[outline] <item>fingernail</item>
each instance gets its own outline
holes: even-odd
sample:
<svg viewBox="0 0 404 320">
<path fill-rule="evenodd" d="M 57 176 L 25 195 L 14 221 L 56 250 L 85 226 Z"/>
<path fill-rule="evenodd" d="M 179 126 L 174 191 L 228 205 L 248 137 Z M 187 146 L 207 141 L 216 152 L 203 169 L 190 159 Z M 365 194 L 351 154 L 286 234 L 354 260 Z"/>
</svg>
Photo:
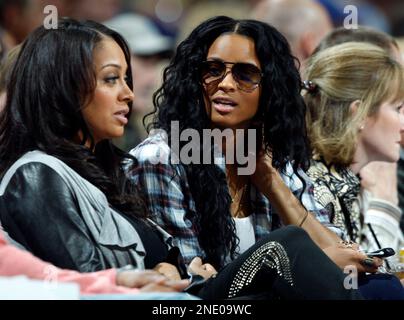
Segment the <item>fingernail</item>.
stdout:
<svg viewBox="0 0 404 320">
<path fill-rule="evenodd" d="M 366 259 L 362 261 L 362 264 L 365 266 L 370 267 L 374 267 L 374 265 L 375 267 L 374 262 L 372 258 L 366 258 Z"/>
</svg>

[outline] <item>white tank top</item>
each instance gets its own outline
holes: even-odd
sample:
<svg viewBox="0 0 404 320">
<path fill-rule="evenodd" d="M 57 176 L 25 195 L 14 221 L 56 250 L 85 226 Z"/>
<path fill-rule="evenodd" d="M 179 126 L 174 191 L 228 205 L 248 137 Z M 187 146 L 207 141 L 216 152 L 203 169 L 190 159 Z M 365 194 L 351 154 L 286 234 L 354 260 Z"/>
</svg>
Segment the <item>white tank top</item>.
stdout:
<svg viewBox="0 0 404 320">
<path fill-rule="evenodd" d="M 241 254 L 251 247 L 251 246 L 255 244 L 256 240 L 255 239 L 255 235 L 253 223 L 253 217 L 251 214 L 249 217 L 241 218 L 233 218 L 235 222 L 236 228 L 236 232 L 237 236 L 240 240 L 237 252 L 239 254 Z"/>
</svg>

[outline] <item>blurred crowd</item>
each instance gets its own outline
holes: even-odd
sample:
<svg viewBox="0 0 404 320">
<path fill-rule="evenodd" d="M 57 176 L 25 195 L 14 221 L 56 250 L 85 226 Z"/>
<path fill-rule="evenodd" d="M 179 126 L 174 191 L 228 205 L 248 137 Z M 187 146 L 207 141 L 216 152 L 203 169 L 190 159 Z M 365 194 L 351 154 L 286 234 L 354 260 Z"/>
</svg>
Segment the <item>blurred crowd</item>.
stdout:
<svg viewBox="0 0 404 320">
<path fill-rule="evenodd" d="M 303 61 L 308 57 L 320 39 L 333 27 L 341 26 L 349 13 L 343 10 L 348 4 L 358 7 L 358 21 L 360 25 L 370 26 L 398 37 L 404 36 L 404 3 L 398 0 L 382 1 L 373 0 L 363 1 L 318 0 L 318 6 L 310 1 L 284 3 L 280 1 L 272 1 L 271 8 L 258 9 L 260 0 L 226 0 L 222 1 L 202 0 L 155 0 L 151 1 L 135 0 L 0 0 L 0 27 L 1 53 L 3 57 L 9 50 L 24 40 L 30 32 L 43 23 L 46 16 L 43 9 L 48 5 L 56 6 L 60 18 L 66 16 L 80 20 L 86 19 L 104 23 L 120 32 L 129 43 L 133 56 L 132 65 L 134 72 L 134 91 L 137 97 L 133 115 L 124 137 L 116 141 L 120 146 L 127 150 L 141 141 L 147 136 L 143 122 L 143 117 L 153 110 L 152 95 L 159 85 L 162 77 L 162 72 L 174 52 L 176 44 L 183 40 L 194 27 L 207 18 L 216 15 L 225 15 L 237 18 L 248 18 L 255 7 L 256 17 L 271 23 L 285 34 L 293 47 L 296 57 Z M 299 39 L 304 34 L 308 40 L 300 44 L 293 43 L 293 39 Z M 399 45 L 404 45 L 402 41 L 398 40 Z"/>
</svg>

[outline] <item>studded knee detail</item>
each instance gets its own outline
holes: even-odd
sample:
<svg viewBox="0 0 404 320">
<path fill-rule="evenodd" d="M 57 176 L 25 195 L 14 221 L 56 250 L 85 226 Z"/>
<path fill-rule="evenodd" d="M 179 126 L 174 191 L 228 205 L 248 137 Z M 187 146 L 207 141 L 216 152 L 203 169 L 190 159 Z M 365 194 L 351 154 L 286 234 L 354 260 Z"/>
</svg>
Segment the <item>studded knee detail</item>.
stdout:
<svg viewBox="0 0 404 320">
<path fill-rule="evenodd" d="M 294 285 L 290 268 L 290 262 L 286 252 L 282 245 L 277 242 L 272 241 L 264 244 L 256 250 L 253 253 L 242 265 L 234 278 L 229 290 L 228 298 L 235 298 L 241 290 L 249 285 L 250 285 L 258 271 L 265 265 L 271 269 L 275 270 L 278 275 L 284 278 L 292 287 Z"/>
</svg>

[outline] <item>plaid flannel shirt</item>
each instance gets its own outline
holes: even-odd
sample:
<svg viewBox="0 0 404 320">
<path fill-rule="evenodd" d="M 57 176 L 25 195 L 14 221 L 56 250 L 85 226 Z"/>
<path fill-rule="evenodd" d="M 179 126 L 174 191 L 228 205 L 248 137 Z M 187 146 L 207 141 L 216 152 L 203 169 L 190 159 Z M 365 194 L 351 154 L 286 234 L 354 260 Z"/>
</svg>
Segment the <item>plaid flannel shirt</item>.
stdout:
<svg viewBox="0 0 404 320">
<path fill-rule="evenodd" d="M 194 257 L 205 257 L 204 251 L 199 244 L 194 222 L 197 216 L 196 205 L 191 193 L 184 165 L 170 163 L 170 155 L 171 151 L 165 136 L 161 134 L 155 134 L 145 140 L 130 152 L 139 162 L 137 167 L 127 172 L 128 177 L 137 185 L 144 194 L 147 205 L 152 215 L 152 219 L 174 238 L 173 244 L 179 247 L 185 261 L 188 265 Z M 301 169 L 298 174 L 305 180 L 306 188 L 299 177 L 293 170 L 292 165 L 288 164 L 285 171 L 282 175 L 283 180 L 297 198 L 300 199 L 305 208 L 316 216 L 321 223 L 338 233 L 334 226 L 330 225 L 327 211 L 314 200 L 313 193 L 313 187 L 305 173 Z M 272 231 L 281 227 L 282 223 L 279 216 L 272 207 L 267 198 L 252 186 L 250 195 L 252 203 L 253 214 L 252 212 L 256 241 Z M 217 164 L 225 171 L 224 159 Z"/>
</svg>

